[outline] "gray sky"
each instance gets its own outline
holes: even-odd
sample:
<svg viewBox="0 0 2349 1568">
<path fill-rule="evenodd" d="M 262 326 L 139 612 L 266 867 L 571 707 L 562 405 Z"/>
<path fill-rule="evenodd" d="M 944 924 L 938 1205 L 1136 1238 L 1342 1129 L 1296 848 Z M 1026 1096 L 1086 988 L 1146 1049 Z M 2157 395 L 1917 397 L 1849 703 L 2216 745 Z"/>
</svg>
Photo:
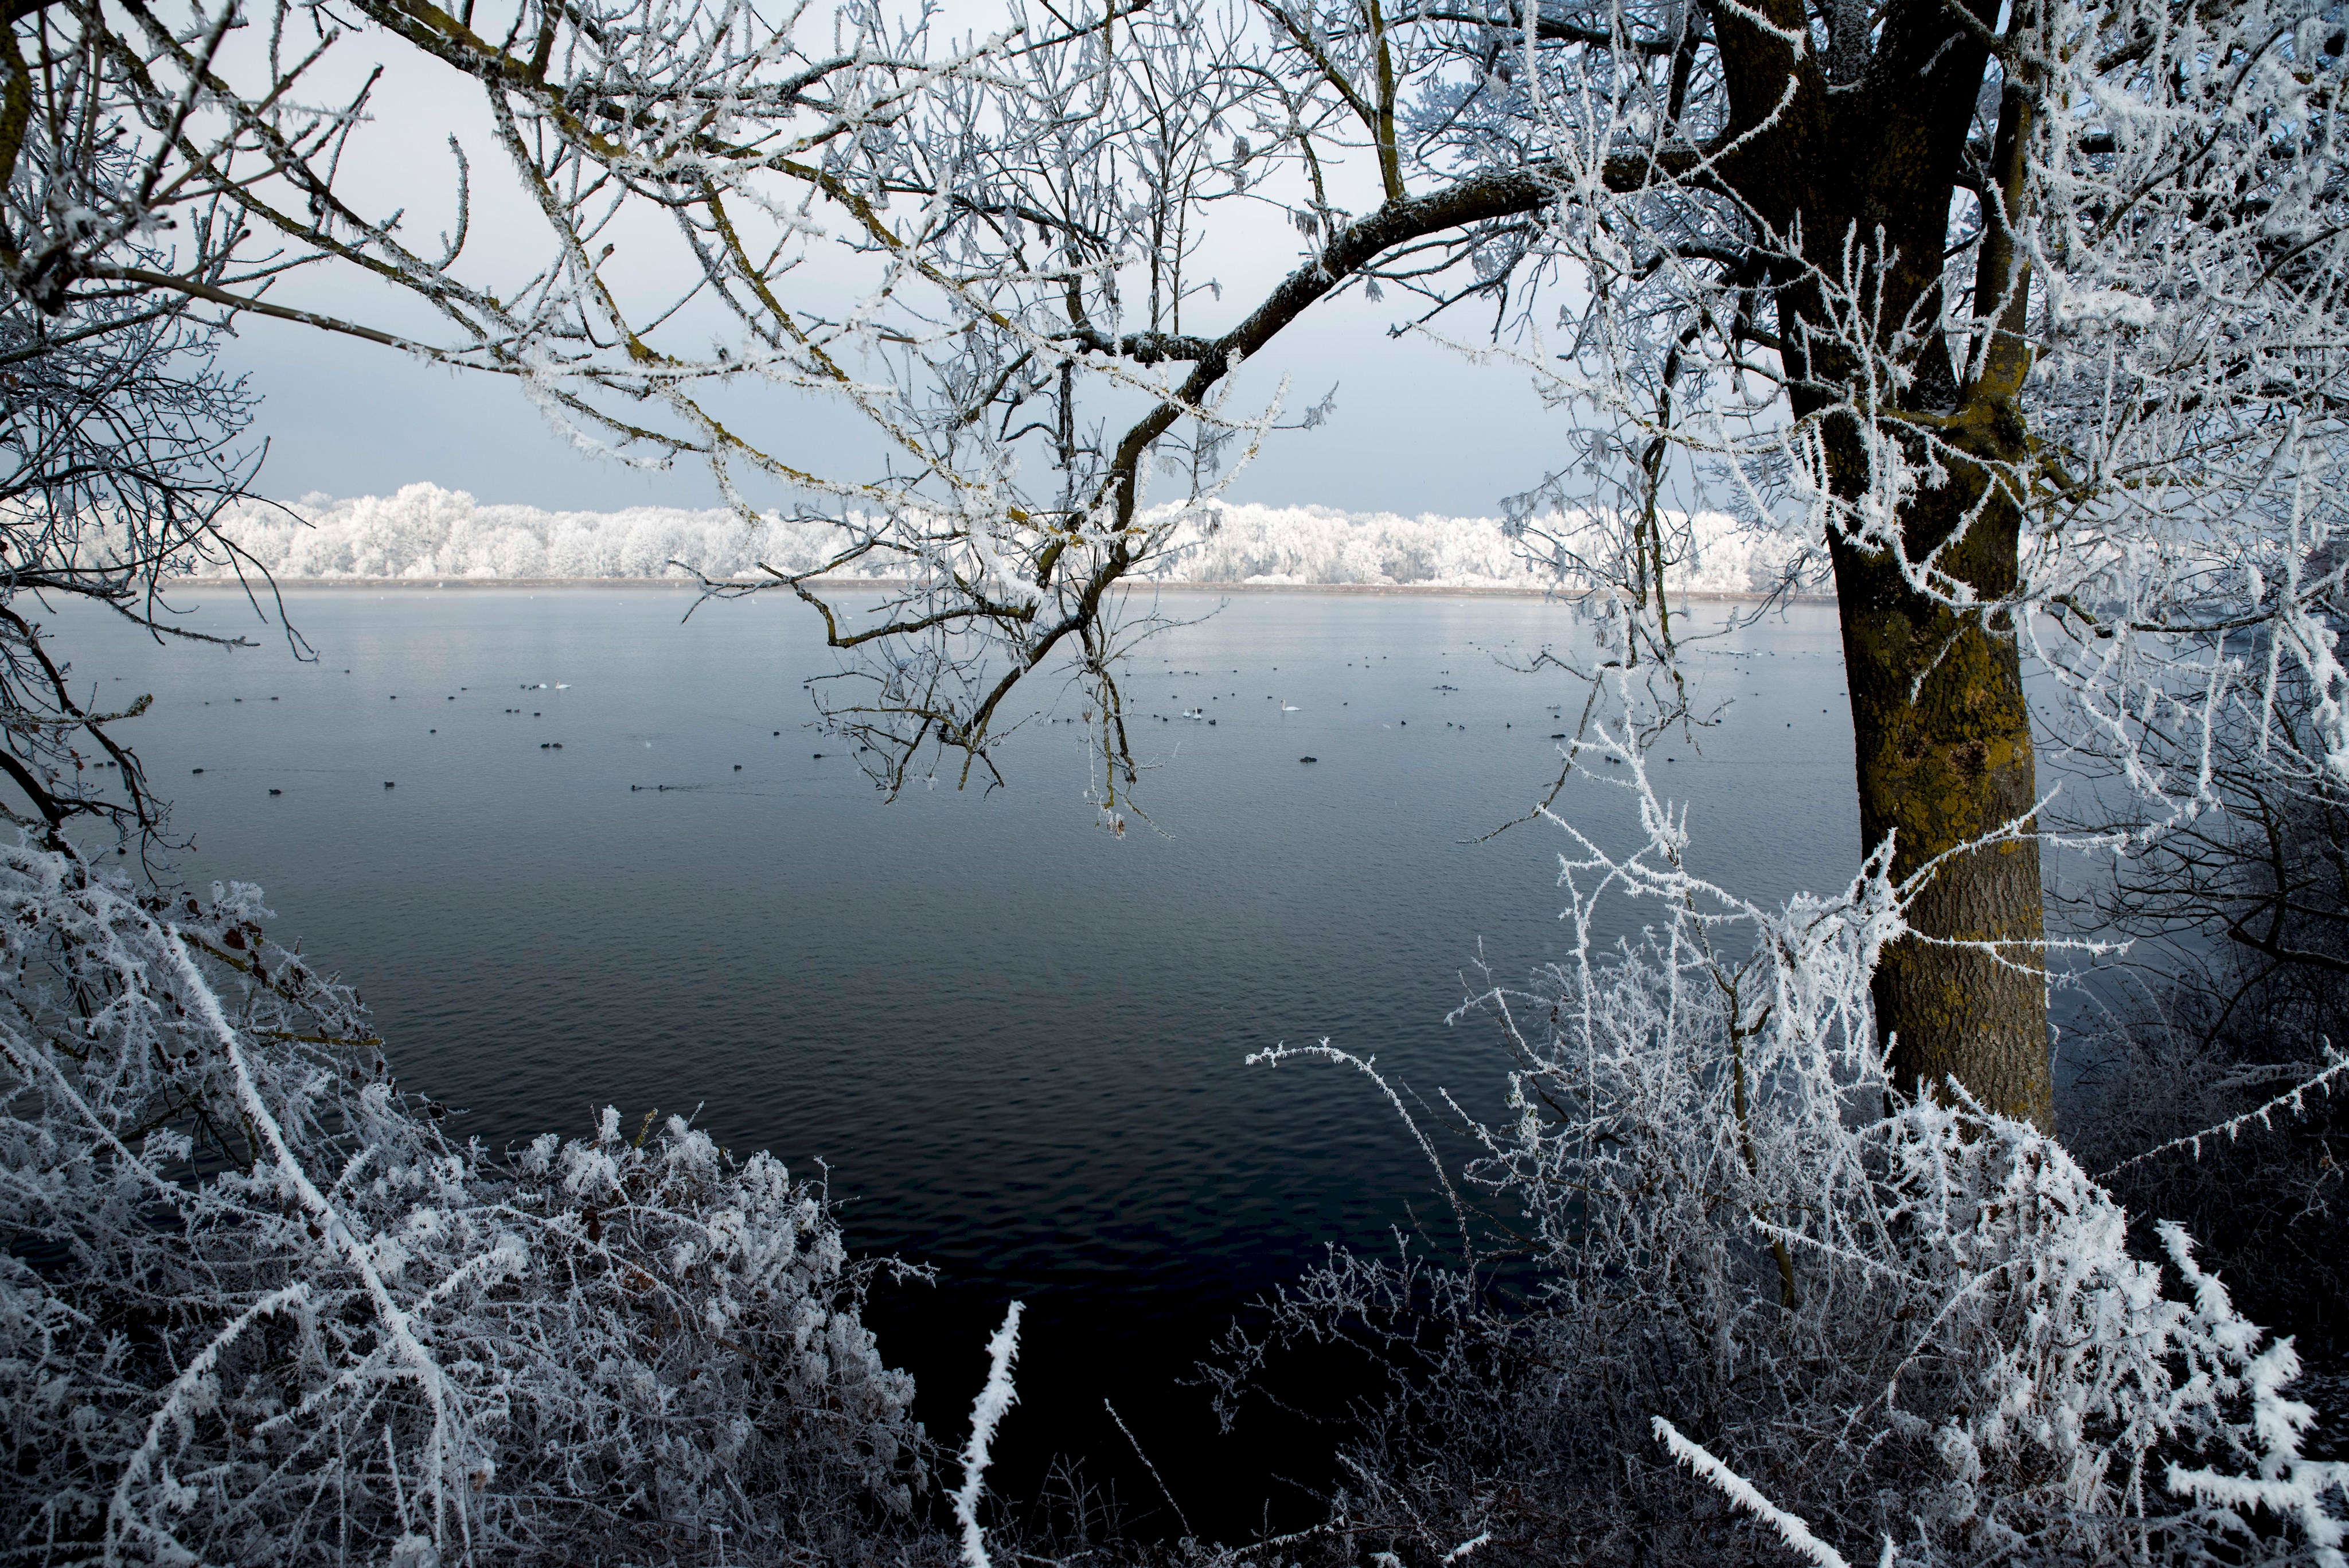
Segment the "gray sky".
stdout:
<svg viewBox="0 0 2349 1568">
<path fill-rule="evenodd" d="M 1566 461 L 1566 416 L 1543 410 L 1524 368 L 1473 365 L 1453 350 L 1421 337 L 1390 338 L 1385 328 L 1413 313 L 1404 296 L 1374 304 L 1354 295 L 1317 306 L 1243 371 L 1232 409 L 1260 407 L 1287 374 L 1290 419 L 1339 384 L 1335 415 L 1316 431 L 1276 432 L 1230 493 L 1233 500 L 1411 513 L 1494 514 L 1500 496 L 1526 487 Z M 419 480 L 471 492 L 481 500 L 563 508 L 714 504 L 715 485 L 690 464 L 652 474 L 581 454 L 550 430 L 512 385 L 498 378 L 466 378 L 361 342 L 249 317 L 224 357 L 265 399 L 256 432 L 272 442 L 260 488 L 278 496 L 382 494 Z M 450 133 L 460 135 L 472 153 L 474 195 L 469 258 L 506 279 L 533 270 L 546 241 L 490 141 L 476 89 L 444 66 L 413 56 L 391 58 L 376 99 L 376 122 L 357 138 L 344 166 L 385 212 L 400 207 L 419 243 L 455 220 Z M 1220 303 L 1201 296 L 1185 307 L 1185 329 L 1216 333 L 1239 321 L 1268 286 L 1298 262 L 1299 237 L 1277 208 L 1253 202 L 1220 209 L 1213 248 L 1195 263 L 1191 275 L 1219 275 L 1226 285 Z M 840 472 L 842 456 L 876 449 L 861 421 L 837 408 L 779 389 L 732 413 L 745 434 L 817 472 Z M 325 273 L 294 277 L 275 296 L 437 337 L 416 304 Z M 1464 310 L 1443 325 L 1464 339 L 1490 324 L 1490 311 Z M 337 74 L 352 80 L 371 62 L 352 39 L 338 51 Z M 1376 203 L 1375 189 L 1349 193 L 1339 184 L 1332 193 L 1362 208 Z M 632 239 L 630 255 L 657 254 Z"/>
<path fill-rule="evenodd" d="M 261 488 L 274 495 L 384 493 L 425 480 L 491 501 L 589 510 L 646 504 L 699 506 L 716 503 L 709 477 L 688 466 L 651 475 L 576 452 L 503 379 L 461 376 L 377 347 L 270 321 L 250 320 L 228 356 L 265 398 L 257 431 L 273 443 Z M 1336 412 L 1319 430 L 1276 432 L 1231 493 L 1236 501 L 1468 515 L 1494 514 L 1499 495 L 1525 487 L 1564 461 L 1565 415 L 1543 410 L 1523 369 L 1471 364 L 1452 350 L 1421 339 L 1389 339 L 1382 329 L 1394 310 L 1351 298 L 1300 322 L 1250 368 L 1245 389 L 1266 396 L 1284 371 L 1292 379 L 1288 408 L 1298 411 L 1339 383 Z M 793 420 L 812 427 L 792 447 L 864 441 L 854 418 L 829 406 L 775 392 L 768 429 Z M 1232 320 L 1247 307 L 1227 290 Z"/>
</svg>

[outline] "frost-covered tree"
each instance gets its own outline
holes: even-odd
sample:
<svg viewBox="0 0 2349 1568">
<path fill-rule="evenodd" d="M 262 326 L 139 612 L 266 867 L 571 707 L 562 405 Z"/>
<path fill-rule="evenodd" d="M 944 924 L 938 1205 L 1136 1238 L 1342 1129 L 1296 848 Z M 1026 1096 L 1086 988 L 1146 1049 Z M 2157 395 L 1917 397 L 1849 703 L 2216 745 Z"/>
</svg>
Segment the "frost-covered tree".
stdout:
<svg viewBox="0 0 2349 1568">
<path fill-rule="evenodd" d="M 1846 894 L 1764 911 L 1685 872 L 1686 820 L 1640 786 L 1640 853 L 1568 859 L 1583 950 L 1525 995 L 1495 992 L 1516 1064 L 1513 1109 L 1471 1171 L 1531 1227 L 1534 1288 L 1502 1309 L 1472 1271 L 1415 1300 L 1411 1277 L 1341 1262 L 1310 1279 L 1291 1324 L 1406 1323 L 1392 1448 L 1356 1448 L 1332 1538 L 1407 1560 L 1734 1552 L 1723 1524 L 1640 1469 L 1642 1454 L 1687 1461 L 1820 1564 L 1844 1561 L 1771 1495 L 1848 1548 L 1920 1561 L 2338 1561 L 2341 1470 L 2299 1455 L 2310 1412 L 2283 1397 L 2291 1366 L 2173 1238 L 2164 1265 L 2129 1251 L 2123 1209 L 2054 1141 L 2033 723 L 2111 759 L 2157 828 L 2219 804 L 2208 739 L 2261 731 L 2282 690 L 2302 692 L 2310 744 L 2272 753 L 2282 774 L 2349 770 L 2329 598 L 2337 594 L 2344 194 L 2334 108 L 2349 39 L 2325 5 L 2061 4 L 1281 5 L 1110 15 L 920 103 L 878 148 L 872 180 L 900 200 L 908 281 L 874 316 L 870 352 L 892 431 L 917 460 L 888 510 L 842 511 L 843 565 L 889 558 L 913 580 L 879 622 L 851 622 L 807 572 L 777 574 L 820 607 L 850 664 L 818 701 L 901 784 L 944 749 L 984 763 L 1028 672 L 1066 660 L 1087 680 L 1111 814 L 1133 782 L 1118 656 L 1139 630 L 1115 590 L 1175 547 L 1276 414 L 1230 403 L 1233 370 L 1271 357 L 1302 313 L 1345 288 L 1496 310 L 1506 349 L 1555 397 L 1570 457 L 1520 498 L 1526 539 L 1589 592 L 1602 637 L 1591 739 L 1628 765 L 1688 710 L 1671 588 L 1697 512 L 1733 511 L 1837 587 L 1855 727 L 1863 857 Z M 1304 254 L 1268 290 L 1229 302 L 1200 278 L 1201 235 L 1246 203 L 1285 207 Z M 1588 946 L 1600 898 L 1639 898 L 1655 928 L 1615 954 Z"/>
<path fill-rule="evenodd" d="M 246 558 L 220 531 L 223 511 L 243 495 L 257 464 L 258 449 L 241 444 L 254 404 L 243 385 L 216 369 L 220 318 L 188 297 L 97 287 L 67 300 L 0 288 L 0 735 L 1 812 L 16 826 L 52 836 L 78 819 L 103 819 L 129 841 L 150 842 L 164 815 L 116 721 L 136 716 L 141 700 L 111 713 L 94 705 L 94 683 L 79 680 L 42 624 L 47 607 L 61 600 L 99 604 L 162 637 L 212 640 L 177 628 L 158 607 L 171 578 L 194 568 L 242 565 Z M 64 198 L 54 161 L 29 159 L 8 188 L 19 204 Z M 126 171 L 110 147 L 95 155 L 99 171 L 119 179 Z M 126 251 L 150 262 L 157 253 L 142 241 Z"/>
<path fill-rule="evenodd" d="M 1903 1083 L 1953 1075 L 1986 1103 L 2045 1124 L 2051 1108 L 2027 659 L 2055 674 L 2062 732 L 2133 754 L 2142 725 L 2251 702 L 2290 664 L 2316 684 L 2326 767 L 2342 766 L 2336 666 L 2307 604 L 2329 576 L 2343 354 L 2339 26 L 2318 0 L 2211 8 L 2166 0 L 1493 5 L 1260 2 L 1112 14 L 921 100 L 843 165 L 899 205 L 884 241 L 906 279 L 869 318 L 873 376 L 909 464 L 884 512 L 842 513 L 845 562 L 885 554 L 917 581 L 894 618 L 833 630 L 864 662 L 824 699 L 899 782 L 936 745 L 985 757 L 1023 672 L 1067 655 L 1090 677 L 1112 807 L 1133 778 L 1114 669 L 1128 627 L 1113 589 L 1174 541 L 1151 493 L 1210 508 L 1229 461 L 1269 424 L 1223 401 L 1236 366 L 1278 354 L 1281 332 L 1318 302 L 1350 287 L 1497 308 L 1508 347 L 1557 399 L 1568 462 L 1524 494 L 1532 542 L 1546 504 L 1596 500 L 1609 526 L 1560 557 L 1606 605 L 1612 658 L 1668 664 L 1685 636 L 1665 593 L 1685 545 L 1676 493 L 1787 535 L 1839 592 L 1865 843 L 1917 888 L 1909 927 L 1873 976 L 1876 1017 Z M 1298 267 L 1253 300 L 1206 298 L 1198 246 L 1238 203 L 1282 206 L 1303 236 Z M 2142 764 L 2130 782 L 2182 810 L 2208 797 L 2201 781 Z M 738 257 L 712 271 L 750 293 Z M 2254 627 L 2271 667 L 2244 663 Z"/>
</svg>

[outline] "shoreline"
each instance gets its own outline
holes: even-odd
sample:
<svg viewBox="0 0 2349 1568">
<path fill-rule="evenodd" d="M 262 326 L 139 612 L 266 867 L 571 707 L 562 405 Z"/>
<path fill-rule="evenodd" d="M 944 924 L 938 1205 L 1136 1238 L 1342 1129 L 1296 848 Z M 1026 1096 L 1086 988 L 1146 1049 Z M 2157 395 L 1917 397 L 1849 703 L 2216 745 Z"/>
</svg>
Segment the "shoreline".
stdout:
<svg viewBox="0 0 2349 1568">
<path fill-rule="evenodd" d="M 274 579 L 276 590 L 293 592 L 540 590 L 694 590 L 700 586 L 691 578 L 662 577 L 537 578 L 419 577 L 375 578 L 347 577 Z M 1465 585 L 1228 582 L 1158 582 L 1143 580 L 1124 585 L 1128 592 L 1152 591 L 1219 596 L 1289 593 L 1321 595 L 1437 597 L 1545 599 L 1564 597 L 1549 588 Z M 910 586 L 905 580 L 876 578 L 815 578 L 809 581 L 835 591 L 861 589 L 889 590 Z M 262 594 L 272 585 L 259 582 L 246 584 L 234 577 L 190 577 L 180 583 L 196 588 L 225 587 Z M 1706 602 L 1761 602 L 1766 596 L 1753 593 L 1689 592 L 1675 596 L 1683 600 Z M 1831 595 L 1790 596 L 1789 603 L 1833 604 Z M 770 579 L 727 579 L 720 587 L 778 586 Z"/>
</svg>

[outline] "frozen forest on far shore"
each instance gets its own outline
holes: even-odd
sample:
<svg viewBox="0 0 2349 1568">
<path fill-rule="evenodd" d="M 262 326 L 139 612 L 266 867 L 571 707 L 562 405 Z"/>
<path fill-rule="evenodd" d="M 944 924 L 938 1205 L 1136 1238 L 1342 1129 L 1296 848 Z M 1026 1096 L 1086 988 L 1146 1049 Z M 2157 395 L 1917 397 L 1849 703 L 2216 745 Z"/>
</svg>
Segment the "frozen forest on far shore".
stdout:
<svg viewBox="0 0 2349 1568">
<path fill-rule="evenodd" d="M 223 520 L 223 532 L 279 579 L 632 579 L 689 576 L 679 562 L 719 579 L 757 576 L 761 563 L 788 574 L 814 568 L 840 548 L 838 524 L 773 517 L 753 528 L 730 510 L 638 506 L 606 512 L 563 511 L 481 502 L 468 493 L 419 482 L 387 496 L 335 499 L 315 493 L 289 504 L 246 502 Z M 1536 539 L 1515 535 L 1503 518 L 1346 512 L 1324 507 L 1223 504 L 1199 509 L 1152 569 L 1134 576 L 1167 583 L 1547 590 L 1561 580 Z M 1764 594 L 1773 590 L 1798 553 L 1791 542 L 1740 528 L 1727 514 L 1707 513 L 1687 519 L 1693 547 L 1690 560 L 1674 573 L 1675 590 L 1699 596 Z M 1554 516 L 1534 524 L 1533 535 L 1574 544 L 1578 519 Z M 841 575 L 886 580 L 894 563 L 876 552 Z"/>
</svg>

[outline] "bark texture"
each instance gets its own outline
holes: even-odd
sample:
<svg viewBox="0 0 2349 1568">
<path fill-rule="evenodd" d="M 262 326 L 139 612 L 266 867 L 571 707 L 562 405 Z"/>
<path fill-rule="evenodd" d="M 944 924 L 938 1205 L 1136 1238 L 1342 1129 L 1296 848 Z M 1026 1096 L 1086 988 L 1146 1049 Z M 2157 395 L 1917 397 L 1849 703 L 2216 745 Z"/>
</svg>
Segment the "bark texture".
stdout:
<svg viewBox="0 0 2349 1568">
<path fill-rule="evenodd" d="M 1888 951 L 1874 985 L 1877 1019 L 1901 1088 L 1954 1079 L 1989 1107 L 2049 1127 L 2054 1105 L 2043 955 L 2044 918 L 2037 845 L 2025 837 L 1957 855 L 1956 847 L 2023 819 L 2035 799 L 2035 763 L 2013 628 L 1997 609 L 1952 610 L 1909 586 L 1890 556 L 1837 540 L 1832 548 L 1847 666 L 1863 837 L 1870 849 L 1893 836 L 1897 877 L 1940 862 L 1909 913 L 1913 934 Z M 1769 265 L 1783 358 L 1798 416 L 1824 418 L 1830 487 L 1847 499 L 1869 487 L 1869 444 L 1844 406 L 1862 363 L 1835 335 L 1815 276 L 1846 277 L 1855 254 L 1870 317 L 1888 326 L 1932 314 L 1959 183 L 1980 185 L 2000 213 L 2014 212 L 2029 95 L 2008 87 L 1986 184 L 1965 145 L 1989 55 L 1981 39 L 1998 23 L 1998 0 L 1891 0 L 1876 36 L 1822 58 L 1786 41 L 1806 28 L 1800 0 L 1764 0 L 1756 7 L 1776 34 L 1725 4 L 1712 10 L 1735 109 L 1724 180 L 1774 234 L 1798 234 L 1812 273 L 1779 258 Z M 2030 447 L 2019 401 L 2025 359 L 2021 331 L 2029 283 L 2008 244 L 1983 244 L 1975 296 L 2002 328 L 1968 380 L 1940 339 L 1929 337 L 1903 362 L 1909 381 L 1878 429 L 1928 428 L 1972 462 L 1941 456 L 1948 482 L 1913 493 L 1898 518 L 1906 554 L 1917 562 L 1939 548 L 1941 581 L 1992 606 L 2016 586 L 2021 518 L 2009 477 Z"/>
<path fill-rule="evenodd" d="M 1965 844 L 2028 816 L 2035 799 L 2034 759 L 2016 646 L 1982 615 L 1960 617 L 1912 592 L 1885 560 L 1839 547 L 1834 562 L 1855 738 L 1862 836 L 1871 847 L 1894 836 L 1893 875 L 1904 878 Z M 2038 846 L 2025 836 L 1964 852 L 1939 866 L 1909 912 L 1916 934 L 1888 950 L 1873 982 L 1878 1028 L 1890 1037 L 1892 1075 L 1903 1091 L 1956 1077 L 1974 1097 L 2002 1113 L 2052 1127 L 2053 1088 L 2041 942 L 2044 915 Z M 1992 508 L 1957 548 L 1988 587 L 2013 575 L 2015 531 L 2010 508 Z"/>
</svg>

